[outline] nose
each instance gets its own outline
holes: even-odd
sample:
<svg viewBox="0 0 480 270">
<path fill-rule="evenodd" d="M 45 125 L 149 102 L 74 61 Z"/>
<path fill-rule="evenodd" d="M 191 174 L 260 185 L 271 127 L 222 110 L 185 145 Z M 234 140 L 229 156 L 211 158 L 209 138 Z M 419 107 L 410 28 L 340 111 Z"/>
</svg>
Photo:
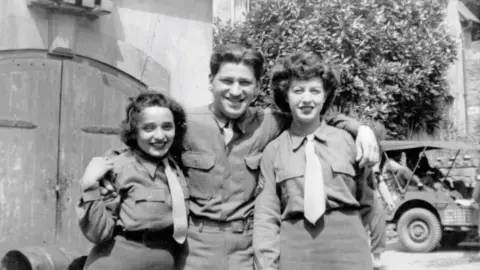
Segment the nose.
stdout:
<svg viewBox="0 0 480 270">
<path fill-rule="evenodd" d="M 237 82 L 235 82 L 230 88 L 229 94 L 232 96 L 238 96 L 242 94 L 242 92 L 240 84 Z"/>
<path fill-rule="evenodd" d="M 157 141 L 163 141 L 165 139 L 165 135 L 162 129 L 161 128 L 157 128 L 154 133 L 153 135 L 153 139 L 155 139 Z"/>
<path fill-rule="evenodd" d="M 310 104 L 312 101 L 313 100 L 312 97 L 311 92 L 310 94 L 307 90 L 307 92 L 303 93 L 301 102 L 305 104 Z"/>
</svg>

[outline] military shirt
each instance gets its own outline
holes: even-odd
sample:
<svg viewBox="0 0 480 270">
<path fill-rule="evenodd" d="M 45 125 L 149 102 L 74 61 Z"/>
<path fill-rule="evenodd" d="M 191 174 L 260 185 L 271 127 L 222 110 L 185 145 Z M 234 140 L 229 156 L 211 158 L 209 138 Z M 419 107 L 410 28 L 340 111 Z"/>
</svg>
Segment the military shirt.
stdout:
<svg viewBox="0 0 480 270">
<path fill-rule="evenodd" d="M 80 227 L 87 239 L 94 243 L 101 243 L 114 237 L 114 227 L 119 226 L 128 231 L 148 230 L 157 231 L 173 227 L 172 210 L 172 202 L 162 160 L 154 161 L 138 151 L 130 149 L 111 158 L 114 164 L 113 175 L 111 180 L 118 194 L 103 200 L 100 195 L 99 188 L 83 193 L 79 203 L 76 208 Z M 176 164 L 173 158 L 168 157 L 171 167 L 176 169 L 177 176 L 183 189 L 188 215 L 188 206 L 189 195 L 187 184 L 182 172 Z"/>
<path fill-rule="evenodd" d="M 261 164 L 260 182 L 264 184 L 264 189 L 256 199 L 255 205 L 253 246 L 255 254 L 255 263 L 259 269 L 278 269 L 278 261 L 280 254 L 280 223 L 284 220 L 303 218 L 304 198 L 305 149 L 306 137 L 296 135 L 288 129 L 268 145 L 263 153 Z M 324 121 L 321 126 L 314 131 L 315 141 L 315 151 L 321 163 L 327 201 L 327 211 L 337 209 L 362 209 L 361 205 L 372 204 L 366 199 L 373 199 L 373 191 L 368 187 L 365 174 L 369 173 L 359 168 L 355 160 L 356 154 L 355 143 L 351 135 L 344 131 L 327 125 Z"/>
<path fill-rule="evenodd" d="M 204 106 L 188 112 L 188 130 L 185 145 L 185 151 L 182 155 L 182 160 L 190 192 L 190 210 L 192 215 L 217 221 L 231 221 L 249 218 L 253 217 L 253 205 L 258 182 L 259 166 L 265 146 L 276 137 L 289 125 L 290 121 L 287 115 L 269 109 L 249 108 L 243 116 L 235 121 L 233 127 L 235 134 L 230 142 L 226 146 L 222 136 L 221 123 L 213 113 L 209 106 Z M 341 114 L 334 117 L 328 119 L 328 123 L 347 130 L 352 134 L 356 136 L 360 123 Z"/>
</svg>

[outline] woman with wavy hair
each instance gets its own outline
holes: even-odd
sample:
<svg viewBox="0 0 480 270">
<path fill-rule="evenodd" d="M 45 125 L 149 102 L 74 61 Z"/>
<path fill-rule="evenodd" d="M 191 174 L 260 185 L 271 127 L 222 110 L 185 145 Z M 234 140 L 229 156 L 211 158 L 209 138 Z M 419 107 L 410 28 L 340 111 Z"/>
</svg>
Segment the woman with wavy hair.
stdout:
<svg viewBox="0 0 480 270">
<path fill-rule="evenodd" d="M 186 116 L 181 106 L 174 100 L 160 93 L 154 92 L 145 92 L 132 99 L 126 110 L 126 118 L 122 124 L 121 140 L 127 145 L 128 149 L 112 157 L 94 157 L 88 165 L 81 180 L 82 196 L 77 206 L 80 227 L 87 239 L 95 244 L 87 259 L 85 269 L 126 269 L 175 269 L 184 247 L 187 230 L 188 201 L 189 195 L 186 182 L 179 164 L 183 140 L 186 130 Z M 116 192 L 108 201 L 101 197 L 99 181 L 106 178 L 113 184 Z"/>
<path fill-rule="evenodd" d="M 372 270 L 372 265 L 367 234 L 361 220 L 359 212 L 373 194 L 369 194 L 363 172 L 355 161 L 356 153 L 355 143 L 351 135 L 344 131 L 325 124 L 324 116 L 332 102 L 339 84 L 337 73 L 316 54 L 300 51 L 285 58 L 273 69 L 271 77 L 271 87 L 276 105 L 285 112 L 292 114 L 291 126 L 267 146 L 263 153 L 259 185 L 263 189 L 255 201 L 254 228 L 253 244 L 254 248 L 256 269 L 285 269 Z"/>
</svg>

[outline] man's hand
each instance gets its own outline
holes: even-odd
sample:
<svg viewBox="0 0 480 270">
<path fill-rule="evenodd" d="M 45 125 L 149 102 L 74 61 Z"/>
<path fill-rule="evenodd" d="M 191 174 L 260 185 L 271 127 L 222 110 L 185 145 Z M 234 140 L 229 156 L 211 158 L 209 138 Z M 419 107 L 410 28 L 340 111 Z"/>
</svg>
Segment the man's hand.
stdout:
<svg viewBox="0 0 480 270">
<path fill-rule="evenodd" d="M 372 129 L 367 126 L 363 125 L 359 127 L 357 136 L 356 141 L 357 154 L 356 161 L 360 161 L 359 166 L 363 167 L 367 165 L 373 165 L 379 162 L 379 147 L 374 133 Z"/>
<path fill-rule="evenodd" d="M 100 187 L 99 187 L 101 195 L 106 199 L 112 196 L 116 196 L 117 194 L 117 193 L 114 187 L 110 181 L 104 178 L 99 181 L 100 185 Z"/>
</svg>

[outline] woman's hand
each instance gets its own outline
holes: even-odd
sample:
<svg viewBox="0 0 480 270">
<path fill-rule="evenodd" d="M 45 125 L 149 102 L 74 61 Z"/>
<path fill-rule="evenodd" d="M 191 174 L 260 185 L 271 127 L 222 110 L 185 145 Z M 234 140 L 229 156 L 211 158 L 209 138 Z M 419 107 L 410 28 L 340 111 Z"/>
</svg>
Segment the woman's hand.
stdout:
<svg viewBox="0 0 480 270">
<path fill-rule="evenodd" d="M 98 183 L 100 179 L 102 179 L 107 172 L 113 169 L 113 162 L 107 158 L 103 157 L 94 157 L 89 163 L 80 182 L 81 187 L 84 192 L 92 189 L 98 187 Z"/>
</svg>

